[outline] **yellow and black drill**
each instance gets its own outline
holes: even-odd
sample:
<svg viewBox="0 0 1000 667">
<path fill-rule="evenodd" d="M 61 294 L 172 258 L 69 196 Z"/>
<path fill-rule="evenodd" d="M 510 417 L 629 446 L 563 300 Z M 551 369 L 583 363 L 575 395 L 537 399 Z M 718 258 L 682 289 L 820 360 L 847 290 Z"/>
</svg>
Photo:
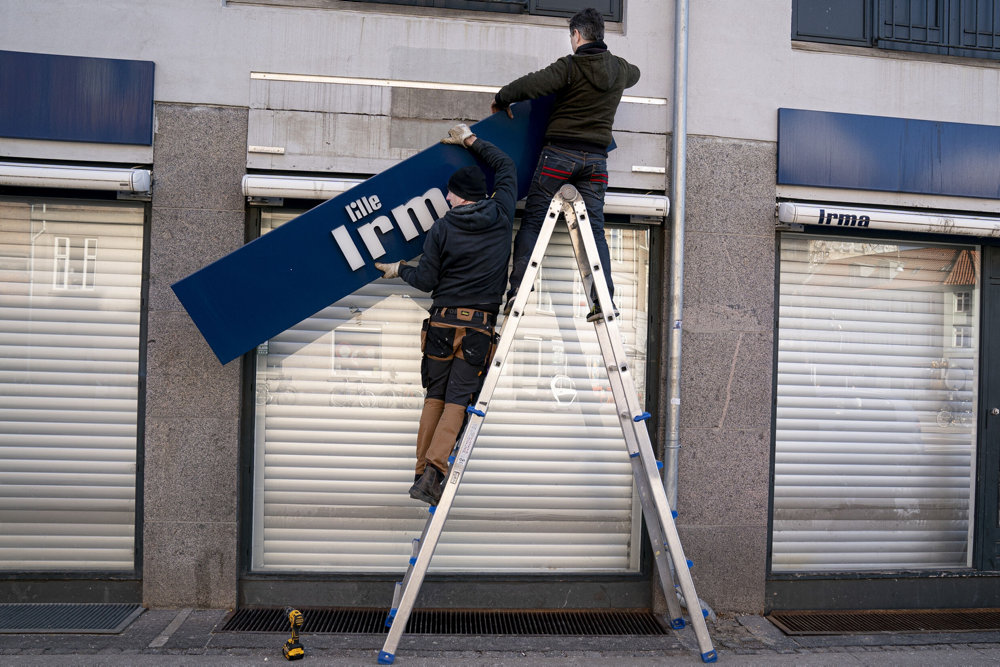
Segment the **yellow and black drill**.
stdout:
<svg viewBox="0 0 1000 667">
<path fill-rule="evenodd" d="M 299 640 L 299 630 L 302 626 L 304 621 L 303 615 L 301 611 L 287 607 L 285 611 L 291 627 L 291 638 L 286 641 L 282 648 L 283 656 L 288 660 L 297 660 L 303 658 L 305 653 L 304 648 Z"/>
</svg>

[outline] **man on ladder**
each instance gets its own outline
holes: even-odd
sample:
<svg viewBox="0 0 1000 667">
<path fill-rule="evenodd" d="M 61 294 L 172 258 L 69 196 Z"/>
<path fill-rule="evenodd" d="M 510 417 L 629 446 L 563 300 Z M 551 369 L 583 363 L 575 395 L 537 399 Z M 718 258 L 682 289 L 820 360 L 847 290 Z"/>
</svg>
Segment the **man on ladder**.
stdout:
<svg viewBox="0 0 1000 667">
<path fill-rule="evenodd" d="M 691 564 L 684 555 L 645 424 L 650 415 L 642 409 L 617 325 L 617 318 L 611 314 L 611 299 L 594 239 L 590 232 L 584 200 L 573 186 L 567 185 L 553 198 L 526 267 L 523 284 L 530 285 L 536 276 L 557 221 L 565 218 L 586 294 L 594 293 L 604 313 L 594 324 L 613 394 L 647 529 L 673 628 L 682 628 L 685 624 L 674 588 L 675 575 L 685 599 L 704 663 L 718 659 L 705 622 L 707 611 L 694 605 L 699 600 L 689 568 Z M 410 615 L 487 413 L 507 356 L 510 351 L 530 290 L 523 288 L 515 298 L 497 343 L 497 350 L 478 394 L 466 410 L 469 414 L 446 485 L 419 538 L 413 540 L 413 552 L 404 579 L 396 584 L 393 600 L 386 622 L 389 632 L 378 659 L 380 664 L 393 664 L 395 651 Z"/>
<path fill-rule="evenodd" d="M 375 263 L 386 279 L 398 277 L 419 290 L 432 292 L 433 300 L 429 318 L 423 322 L 421 378 L 426 394 L 417 434 L 415 480 L 409 492 L 412 498 L 437 506 L 448 471 L 448 459 L 461 429 L 469 403 L 480 390 L 493 343 L 495 323 L 506 283 L 515 206 L 517 197 L 516 168 L 512 160 L 489 141 L 477 138 L 464 123 L 454 126 L 442 142 L 464 146 L 487 163 L 496 172 L 493 197 L 487 197 L 484 174 L 477 166 L 462 167 L 449 178 L 447 199 L 452 209 L 434 223 L 425 239 L 422 258 L 415 268 L 402 261 L 388 264 Z"/>
<path fill-rule="evenodd" d="M 511 103 L 555 94 L 555 104 L 545 132 L 545 145 L 541 152 L 526 200 L 520 228 L 515 239 L 513 265 L 505 313 L 509 313 L 552 198 L 564 184 L 573 184 L 584 199 L 609 293 L 614 296 L 609 250 L 604 231 L 604 200 L 608 184 L 607 151 L 612 142 L 612 126 L 624 90 L 636 84 L 641 76 L 638 67 L 611 53 L 604 41 L 604 20 L 599 10 L 588 8 L 576 13 L 569 21 L 570 41 L 574 54 L 560 58 L 544 69 L 522 76 L 499 90 L 491 106 L 492 111 L 508 110 Z M 599 310 L 592 310 L 587 321 L 597 321 L 601 316 Z M 594 308 L 599 309 L 600 303 L 591 293 Z"/>
</svg>

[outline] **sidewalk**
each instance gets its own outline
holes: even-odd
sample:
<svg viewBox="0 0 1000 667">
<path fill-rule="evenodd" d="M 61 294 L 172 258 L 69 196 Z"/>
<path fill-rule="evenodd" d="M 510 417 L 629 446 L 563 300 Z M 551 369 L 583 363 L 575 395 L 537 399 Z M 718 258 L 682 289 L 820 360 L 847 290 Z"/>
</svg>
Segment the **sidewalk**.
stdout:
<svg viewBox="0 0 1000 667">
<path fill-rule="evenodd" d="M 289 635 L 276 633 L 212 633 L 228 613 L 224 610 L 147 610 L 120 635 L 0 635 L 0 665 L 120 666 L 129 665 L 285 665 L 280 648 Z M 763 666 L 778 665 L 878 666 L 893 665 L 1000 665 L 1000 632 L 855 635 L 788 637 L 761 616 L 741 616 L 716 620 L 708 626 L 719 657 L 718 664 Z M 396 654 L 395 665 L 427 667 L 445 665 L 531 665 L 624 667 L 634 665 L 702 665 L 693 630 L 688 628 L 659 637 L 528 637 L 404 635 Z M 307 656 L 298 665 L 376 665 L 384 635 L 301 635 Z"/>
</svg>

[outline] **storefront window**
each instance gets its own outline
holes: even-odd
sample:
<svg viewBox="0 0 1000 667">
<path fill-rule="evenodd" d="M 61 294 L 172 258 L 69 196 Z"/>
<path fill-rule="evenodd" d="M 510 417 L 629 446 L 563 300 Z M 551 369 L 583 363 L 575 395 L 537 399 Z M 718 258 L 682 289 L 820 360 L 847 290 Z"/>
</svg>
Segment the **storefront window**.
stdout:
<svg viewBox="0 0 1000 667">
<path fill-rule="evenodd" d="M 975 460 L 978 357 L 980 254 L 975 246 L 787 234 L 781 237 L 772 550 L 771 569 L 775 572 L 965 568 L 971 565 L 971 519 Z"/>
<path fill-rule="evenodd" d="M 431 298 L 398 280 L 376 280 L 259 347 L 257 357 L 252 569 L 258 571 L 384 572 L 405 570 L 413 538 L 418 537 L 428 515 L 427 506 L 408 497 L 413 478 L 415 436 L 424 394 L 419 381 L 419 332 Z M 567 233 L 555 233 L 515 343 L 433 561 L 432 572 L 630 572 L 639 570 L 640 507 L 633 493 L 632 474 L 606 374 L 601 375 L 600 352 L 593 326 L 584 319 L 587 310 Z M 648 282 L 648 229 L 627 228 L 614 235 L 615 243 L 627 245 L 613 264 L 624 344 L 631 357 L 641 400 L 645 400 L 646 298 L 637 294 Z M 292 211 L 262 211 L 262 234 L 293 217 Z"/>
<path fill-rule="evenodd" d="M 135 513 L 140 319 L 144 206 L 140 204 L 54 201 L 4 198 L 0 200 L 0 465 L 0 571 L 132 570 L 134 566 L 136 520 Z"/>
</svg>

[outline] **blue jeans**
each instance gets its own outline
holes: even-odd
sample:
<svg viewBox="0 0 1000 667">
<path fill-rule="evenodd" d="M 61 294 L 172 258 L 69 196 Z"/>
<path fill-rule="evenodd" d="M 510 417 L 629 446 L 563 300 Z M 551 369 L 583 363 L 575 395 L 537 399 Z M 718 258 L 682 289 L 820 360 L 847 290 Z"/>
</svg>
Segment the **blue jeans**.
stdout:
<svg viewBox="0 0 1000 667">
<path fill-rule="evenodd" d="M 508 298 L 512 298 L 520 284 L 552 199 L 562 186 L 569 183 L 575 186 L 583 198 L 610 294 L 615 294 L 611 275 L 610 254 L 604 231 L 604 201 L 608 179 L 605 155 L 561 148 L 549 145 L 542 149 L 526 200 L 520 228 L 514 240 L 513 263 Z"/>
</svg>

